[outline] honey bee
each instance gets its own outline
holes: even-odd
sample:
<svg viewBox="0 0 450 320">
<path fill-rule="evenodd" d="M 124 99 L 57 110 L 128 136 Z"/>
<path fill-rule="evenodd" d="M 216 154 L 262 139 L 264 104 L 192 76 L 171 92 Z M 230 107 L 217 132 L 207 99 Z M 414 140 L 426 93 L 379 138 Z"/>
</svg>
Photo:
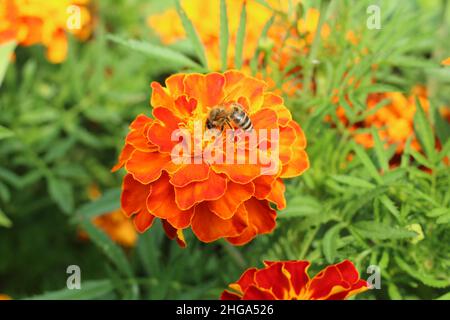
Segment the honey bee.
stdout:
<svg viewBox="0 0 450 320">
<path fill-rule="evenodd" d="M 206 127 L 208 130 L 213 128 L 220 129 L 222 133 L 226 124 L 234 131 L 233 125 L 232 127 L 231 122 L 237 127 L 244 131 L 248 132 L 253 130 L 253 125 L 250 118 L 245 111 L 242 106 L 238 103 L 231 103 L 231 109 L 228 109 L 223 105 L 214 106 L 209 112 L 206 122 Z"/>
</svg>

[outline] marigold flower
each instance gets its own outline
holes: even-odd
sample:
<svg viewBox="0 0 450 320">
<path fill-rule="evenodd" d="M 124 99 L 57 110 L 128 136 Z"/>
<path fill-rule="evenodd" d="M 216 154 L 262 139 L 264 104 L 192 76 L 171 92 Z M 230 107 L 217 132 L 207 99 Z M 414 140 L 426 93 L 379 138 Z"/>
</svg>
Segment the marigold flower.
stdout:
<svg viewBox="0 0 450 320">
<path fill-rule="evenodd" d="M 271 232 L 275 227 L 276 213 L 271 204 L 282 210 L 285 206 L 283 178 L 290 178 L 302 174 L 310 165 L 305 151 L 306 139 L 300 126 L 293 120 L 281 97 L 266 91 L 266 83 L 237 71 L 228 71 L 224 73 L 194 74 L 176 74 L 167 79 L 164 87 L 154 81 L 151 86 L 153 90 L 151 99 L 153 118 L 141 114 L 133 121 L 118 163 L 112 171 L 125 167 L 127 174 L 123 179 L 122 209 L 130 217 L 134 215 L 134 223 L 138 231 L 143 232 L 151 226 L 155 218 L 160 218 L 169 237 L 178 241 L 180 245 L 185 245 L 182 230 L 190 227 L 197 238 L 204 242 L 210 242 L 223 238 L 235 245 L 245 244 L 257 235 Z M 223 163 L 199 156 L 197 148 L 208 152 L 221 145 L 219 141 L 225 132 L 209 141 L 197 138 L 195 130 L 204 129 L 207 117 L 212 108 L 218 106 L 228 106 L 234 103 L 239 103 L 251 121 L 256 133 L 266 129 L 278 132 L 278 139 L 270 138 L 259 140 L 259 144 L 251 146 L 245 142 L 244 154 L 234 145 L 230 150 L 232 163 Z M 194 146 L 193 150 L 184 155 L 185 163 L 178 163 L 172 159 L 173 152 L 179 144 L 171 135 L 180 129 L 192 135 L 194 139 L 186 139 L 188 145 Z M 277 169 L 271 173 L 266 171 L 262 161 L 264 154 L 271 157 Z M 247 161 L 248 155 L 253 152 L 260 156 L 255 164 Z M 215 150 L 214 156 L 222 157 L 226 152 Z M 236 138 L 241 139 L 240 131 L 236 130 Z M 277 144 L 278 155 L 274 151 Z M 229 142 L 226 136 L 222 141 Z M 235 160 L 245 160 L 240 163 Z"/>
<path fill-rule="evenodd" d="M 348 120 L 345 114 L 344 108 L 338 107 L 336 112 L 341 122 L 348 126 L 352 132 L 360 128 L 365 128 L 376 127 L 381 139 L 385 141 L 387 145 L 397 144 L 396 150 L 398 154 L 402 153 L 409 137 L 412 136 L 411 147 L 416 150 L 420 150 L 420 145 L 414 134 L 414 117 L 416 110 L 416 105 L 415 96 L 419 99 L 425 111 L 428 112 L 429 108 L 429 103 L 425 87 L 421 86 L 415 86 L 410 95 L 405 95 L 399 92 L 374 93 L 369 95 L 367 99 L 367 109 L 375 108 L 382 100 L 388 100 L 387 104 L 359 123 L 354 125 L 349 125 Z M 369 133 L 354 133 L 355 141 L 367 148 L 372 148 L 374 144 L 373 136 Z"/>
<path fill-rule="evenodd" d="M 260 36 L 265 25 L 276 11 L 287 17 L 289 5 L 298 5 L 302 1 L 296 0 L 292 2 L 287 0 L 267 0 L 269 8 L 255 0 L 226 0 L 229 28 L 229 41 L 228 68 L 234 68 L 235 54 L 235 46 L 240 19 L 240 14 L 243 4 L 246 3 L 247 9 L 247 22 L 245 37 L 245 44 L 243 50 L 243 62 L 242 71 L 250 73 L 250 63 L 259 44 Z M 317 9 L 311 8 L 305 12 L 305 17 L 298 19 L 297 26 L 293 26 L 291 17 L 281 18 L 281 15 L 277 15 L 275 21 L 269 29 L 267 35 L 266 50 L 270 51 L 271 58 L 280 70 L 285 70 L 286 66 L 301 54 L 308 52 L 314 38 L 318 25 L 320 13 Z M 182 6 L 193 23 L 205 47 L 206 54 L 210 69 L 218 72 L 221 68 L 220 45 L 219 31 L 220 27 L 220 1 L 188 0 L 190 1 L 181 1 Z M 163 43 L 170 44 L 185 38 L 185 32 L 175 9 L 171 8 L 161 14 L 150 16 L 147 21 L 148 25 L 160 36 Z M 301 88 L 299 80 L 286 82 L 282 92 L 290 94 Z M 321 31 L 321 36 L 326 39 L 331 31 L 328 25 L 324 24 Z M 266 72 L 269 76 L 265 81 L 270 84 L 270 78 L 271 68 L 267 67 Z M 290 73 L 299 72 L 299 68 L 294 68 Z M 260 57 L 262 62 L 265 53 L 261 53 Z M 258 74 L 258 78 L 263 78 L 263 74 Z M 205 19 L 205 16 L 216 18 Z"/>
<path fill-rule="evenodd" d="M 2 0 L 0 4 L 0 44 L 12 40 L 16 40 L 20 45 L 27 46 L 41 44 L 46 47 L 48 60 L 53 63 L 60 63 L 66 59 L 68 48 L 68 44 L 67 33 L 72 33 L 78 38 L 82 40 L 86 39 L 90 34 L 91 30 L 91 17 L 87 6 L 90 0 L 48 0 L 44 1 L 34 0 Z M 80 25 L 73 28 L 67 27 L 72 14 L 76 14 L 79 19 Z M 70 10 L 71 6 L 77 6 L 79 12 L 73 12 Z"/>
<path fill-rule="evenodd" d="M 224 290 L 221 296 L 221 300 L 342 300 L 364 291 L 368 290 L 368 283 L 364 280 L 360 279 L 358 272 L 351 261 L 346 260 L 340 263 L 329 266 L 324 269 L 311 279 L 307 272 L 310 265 L 309 261 L 280 261 L 276 262 L 264 261 L 265 267 L 261 269 L 251 268 L 244 272 L 240 279 L 229 286 L 234 291 Z"/>
<path fill-rule="evenodd" d="M 8 295 L 4 294 L 0 294 L 0 300 L 12 300 L 12 298 Z"/>
<path fill-rule="evenodd" d="M 124 214 L 121 209 L 110 212 L 108 212 L 96 217 L 92 221 L 92 223 L 107 234 L 113 241 L 126 248 L 134 247 L 137 241 L 137 234 L 132 222 Z M 99 189 L 96 185 L 91 185 L 88 192 L 90 200 L 95 200 L 101 196 L 101 193 Z M 88 234 L 82 230 L 80 230 L 78 235 L 81 239 L 88 240 L 89 238 Z"/>
<path fill-rule="evenodd" d="M 450 57 L 449 57 L 445 59 L 440 63 L 445 66 L 450 66 Z"/>
</svg>

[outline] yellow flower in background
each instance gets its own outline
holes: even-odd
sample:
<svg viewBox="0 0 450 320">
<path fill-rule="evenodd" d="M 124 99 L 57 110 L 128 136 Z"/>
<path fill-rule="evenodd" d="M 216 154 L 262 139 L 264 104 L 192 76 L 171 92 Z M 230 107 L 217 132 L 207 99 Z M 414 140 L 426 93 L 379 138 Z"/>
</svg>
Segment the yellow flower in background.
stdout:
<svg viewBox="0 0 450 320">
<path fill-rule="evenodd" d="M 0 301 L 3 300 L 11 300 L 13 299 L 9 296 L 5 294 L 0 294 Z"/>
<path fill-rule="evenodd" d="M 59 63 L 65 60 L 68 50 L 68 41 L 67 34 L 70 33 L 82 40 L 87 39 L 91 33 L 92 22 L 92 18 L 88 8 L 89 0 L 2 0 L 0 3 L 0 44 L 10 40 L 16 40 L 20 45 L 27 46 L 40 44 L 46 47 L 46 55 L 48 60 L 53 63 Z"/>
<path fill-rule="evenodd" d="M 107 234 L 113 241 L 122 246 L 127 248 L 134 247 L 137 241 L 138 237 L 132 222 L 124 215 L 121 209 L 114 210 L 116 211 L 106 213 L 93 219 L 92 223 Z M 90 200 L 95 200 L 101 196 L 101 192 L 96 185 L 91 185 L 88 191 Z M 79 237 L 85 240 L 89 239 L 88 235 L 83 231 L 79 231 Z"/>
<path fill-rule="evenodd" d="M 450 57 L 449 57 L 445 59 L 440 63 L 445 66 L 450 66 Z"/>
<path fill-rule="evenodd" d="M 269 8 L 255 0 L 226 0 L 229 29 L 228 68 L 234 68 L 235 46 L 240 20 L 240 14 L 244 3 L 246 3 L 247 20 L 243 54 L 243 66 L 242 71 L 246 72 L 250 71 L 249 64 L 256 51 L 263 28 L 272 16 L 277 13 L 275 21 L 268 32 L 268 45 L 273 47 L 273 57 L 282 70 L 289 60 L 294 59 L 297 54 L 308 50 L 308 46 L 312 43 L 319 22 L 320 12 L 312 8 L 307 10 L 303 18 L 299 19 L 297 26 L 292 26 L 292 20 L 288 15 L 290 5 L 296 6 L 302 1 L 296 0 L 292 1 L 286 0 L 268 0 Z M 216 71 L 221 70 L 220 47 L 220 0 L 205 1 L 201 0 L 182 0 L 181 5 L 192 22 L 205 48 L 206 54 L 210 69 Z M 149 17 L 147 23 L 161 39 L 164 44 L 172 44 L 186 37 L 182 24 L 175 9 L 170 8 L 163 13 Z M 320 35 L 327 37 L 330 32 L 329 27 L 325 24 Z"/>
</svg>

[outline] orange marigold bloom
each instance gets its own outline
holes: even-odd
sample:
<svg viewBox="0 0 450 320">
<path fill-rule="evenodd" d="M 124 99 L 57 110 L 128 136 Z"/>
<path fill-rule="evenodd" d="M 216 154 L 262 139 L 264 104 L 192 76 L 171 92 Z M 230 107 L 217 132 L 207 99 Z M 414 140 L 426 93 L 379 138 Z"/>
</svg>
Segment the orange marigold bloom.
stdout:
<svg viewBox="0 0 450 320">
<path fill-rule="evenodd" d="M 368 283 L 364 280 L 360 279 L 358 272 L 351 261 L 346 260 L 340 263 L 326 267 L 310 280 L 307 271 L 310 264 L 308 261 L 288 261 L 274 262 L 264 261 L 265 267 L 261 269 L 253 268 L 248 269 L 241 277 L 238 281 L 229 286 L 233 291 L 225 290 L 221 296 L 221 300 L 342 300 L 364 291 L 368 290 Z"/>
<path fill-rule="evenodd" d="M 450 66 L 450 57 L 449 57 L 445 59 L 440 63 L 445 66 Z"/>
<path fill-rule="evenodd" d="M 283 178 L 290 178 L 302 174 L 310 165 L 305 151 L 306 139 L 300 126 L 293 120 L 281 97 L 266 91 L 266 83 L 237 71 L 228 71 L 224 73 L 194 74 L 176 74 L 167 79 L 164 87 L 154 81 L 151 86 L 153 90 L 151 99 L 153 118 L 141 114 L 133 121 L 118 163 L 112 171 L 125 167 L 127 174 L 123 179 L 122 209 L 129 216 L 135 216 L 134 222 L 138 231 L 143 232 L 151 226 L 155 218 L 160 218 L 169 237 L 178 240 L 180 245 L 185 245 L 182 230 L 190 227 L 197 238 L 204 242 L 211 242 L 223 237 L 235 246 L 245 244 L 257 235 L 271 232 L 276 224 L 276 211 L 271 207 L 271 203 L 282 209 L 285 205 Z M 220 163 L 199 158 L 195 151 L 184 155 L 190 163 L 178 164 L 172 160 L 171 153 L 178 142 L 172 140 L 172 133 L 181 128 L 195 136 L 195 130 L 204 128 L 210 109 L 219 105 L 225 106 L 238 102 L 252 121 L 254 130 L 271 129 L 280 132 L 278 141 L 269 138 L 265 140 L 270 147 L 278 142 L 279 154 L 274 161 L 278 170 L 269 175 L 260 161 L 254 164 Z M 195 139 L 187 143 L 209 151 L 216 146 L 215 140 L 211 142 Z M 265 149 L 262 142 L 253 149 L 246 145 L 244 159 L 251 148 L 261 155 Z M 231 151 L 233 157 L 243 160 L 235 146 Z"/>
<path fill-rule="evenodd" d="M 235 46 L 240 20 L 240 14 L 243 4 L 246 3 L 247 21 L 245 37 L 245 44 L 243 48 L 243 70 L 249 71 L 249 64 L 257 48 L 263 28 L 275 11 L 287 14 L 290 5 L 297 5 L 302 2 L 298 0 L 291 1 L 285 0 L 267 0 L 268 7 L 255 0 L 226 0 L 229 27 L 228 68 L 234 68 Z M 307 51 L 314 38 L 319 21 L 320 13 L 317 9 L 311 8 L 305 12 L 305 17 L 298 20 L 296 28 L 292 27 L 291 16 L 284 19 L 279 14 L 267 34 L 268 40 L 265 46 L 272 47 L 272 59 L 278 63 L 281 70 L 301 52 Z M 207 1 L 199 0 L 185 0 L 180 3 L 195 27 L 204 46 L 210 69 L 217 71 L 221 69 L 220 46 L 219 32 L 220 28 L 220 0 Z M 150 16 L 147 20 L 147 24 L 160 36 L 163 43 L 171 44 L 186 37 L 182 24 L 175 9 L 171 8 L 160 14 Z M 321 33 L 322 37 L 328 37 L 330 30 L 328 25 L 324 24 Z M 205 16 L 213 18 L 205 20 Z"/>
<path fill-rule="evenodd" d="M 48 60 L 53 63 L 60 63 L 66 59 L 68 48 L 68 44 L 67 33 L 71 33 L 80 39 L 86 39 L 90 34 L 91 30 L 91 17 L 87 6 L 90 0 L 48 0 L 44 1 L 36 0 L 2 0 L 0 3 L 0 44 L 10 40 L 16 40 L 20 45 L 27 46 L 41 44 L 46 47 Z M 79 26 L 74 25 L 74 28 L 68 28 L 72 21 L 80 22 Z"/>
<path fill-rule="evenodd" d="M 416 150 L 420 150 L 420 145 L 418 141 L 414 136 L 414 117 L 416 110 L 416 104 L 415 97 L 417 96 L 426 113 L 429 109 L 429 103 L 425 87 L 421 86 L 417 86 L 412 89 L 411 95 L 407 96 L 402 93 L 398 92 L 374 93 L 369 95 L 367 99 L 367 109 L 375 108 L 382 100 L 388 100 L 387 104 L 365 119 L 360 123 L 350 126 L 350 130 L 354 131 L 360 128 L 368 128 L 373 127 L 377 128 L 379 136 L 383 140 L 389 145 L 396 144 L 397 148 L 396 150 L 398 154 L 403 152 L 406 142 L 410 136 L 412 136 L 411 147 Z M 355 141 L 367 148 L 372 148 L 374 144 L 373 136 L 369 133 L 354 133 Z M 348 125 L 348 120 L 345 114 L 344 108 L 338 107 L 336 113 L 343 124 Z"/>
<path fill-rule="evenodd" d="M 4 294 L 0 294 L 0 300 L 12 300 L 12 298 L 8 295 Z"/>
</svg>

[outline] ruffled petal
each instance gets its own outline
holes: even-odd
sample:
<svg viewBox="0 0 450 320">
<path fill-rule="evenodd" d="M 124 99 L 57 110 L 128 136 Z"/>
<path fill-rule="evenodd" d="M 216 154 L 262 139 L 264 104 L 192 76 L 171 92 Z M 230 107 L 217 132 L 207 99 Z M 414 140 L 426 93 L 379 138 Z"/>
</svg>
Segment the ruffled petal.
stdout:
<svg viewBox="0 0 450 320">
<path fill-rule="evenodd" d="M 175 187 L 175 196 L 176 202 L 179 208 L 183 210 L 187 210 L 196 204 L 205 201 L 212 200 L 216 200 L 223 196 L 226 190 L 227 184 L 227 180 L 222 176 L 211 171 L 207 180 L 197 182 L 193 182 L 183 187 Z"/>
<path fill-rule="evenodd" d="M 147 198 L 151 192 L 151 185 L 141 184 L 139 181 L 135 180 L 131 174 L 127 174 L 123 179 L 121 199 L 121 207 L 125 214 L 129 217 L 134 214 L 144 211 L 147 212 L 146 201 Z"/>
<path fill-rule="evenodd" d="M 136 149 L 132 154 L 129 160 L 127 161 L 125 166 L 127 171 L 132 174 L 134 178 L 144 184 L 147 184 L 154 181 L 160 177 L 163 170 L 166 164 L 170 159 L 169 155 L 156 152 L 143 152 Z"/>
<path fill-rule="evenodd" d="M 277 299 L 274 294 L 267 290 L 260 288 L 257 287 L 253 285 L 247 289 L 242 298 L 242 300 L 277 300 Z"/>
<path fill-rule="evenodd" d="M 186 243 L 183 232 L 181 229 L 176 229 L 165 220 L 161 220 L 162 222 L 163 228 L 165 232 L 169 239 L 174 240 L 178 241 L 177 242 L 180 247 L 184 248 L 186 247 Z"/>
<path fill-rule="evenodd" d="M 188 74 L 184 80 L 184 84 L 185 94 L 192 98 L 195 98 L 200 105 L 203 111 L 206 111 L 206 108 L 218 105 L 223 101 L 224 97 L 224 92 L 223 88 L 225 83 L 225 79 L 224 76 L 218 73 L 210 73 L 206 75 L 198 74 Z"/>
<path fill-rule="evenodd" d="M 281 300 L 286 298 L 289 294 L 290 283 L 288 279 L 283 271 L 283 265 L 281 262 L 277 262 L 263 269 L 256 272 L 255 277 L 255 281 L 258 287 L 268 290 L 273 293 L 276 298 Z"/>
<path fill-rule="evenodd" d="M 286 208 L 286 200 L 284 196 L 284 193 L 286 188 L 284 184 L 282 179 L 279 178 L 274 181 L 270 194 L 267 196 L 267 200 L 271 202 L 276 204 L 278 210 L 282 210 Z"/>
<path fill-rule="evenodd" d="M 244 205 L 242 205 L 237 209 L 235 214 L 231 219 L 225 220 L 220 218 L 215 214 L 209 210 L 207 204 L 200 204 L 195 207 L 191 225 L 192 230 L 199 240 L 206 242 L 211 242 L 223 237 L 233 237 L 239 235 L 247 226 L 247 211 Z"/>
<path fill-rule="evenodd" d="M 210 168 L 206 163 L 202 162 L 201 164 L 193 164 L 181 165 L 179 169 L 175 172 L 173 174 L 170 180 L 171 184 L 177 187 L 183 187 L 193 182 L 206 180 L 209 176 Z"/>
<path fill-rule="evenodd" d="M 209 209 L 221 218 L 226 220 L 231 218 L 235 213 L 238 207 L 252 196 L 254 192 L 254 187 L 252 183 L 244 185 L 238 184 L 232 182 L 228 182 L 227 187 L 226 193 L 220 198 L 214 201 L 207 202 Z"/>
</svg>

